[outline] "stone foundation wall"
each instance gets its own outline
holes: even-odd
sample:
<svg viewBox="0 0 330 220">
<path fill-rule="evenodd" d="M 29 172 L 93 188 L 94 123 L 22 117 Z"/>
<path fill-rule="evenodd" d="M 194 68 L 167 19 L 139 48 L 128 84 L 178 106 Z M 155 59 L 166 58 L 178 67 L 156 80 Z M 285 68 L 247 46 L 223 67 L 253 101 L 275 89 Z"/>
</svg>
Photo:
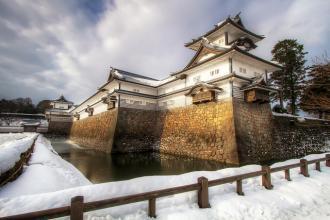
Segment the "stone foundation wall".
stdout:
<svg viewBox="0 0 330 220">
<path fill-rule="evenodd" d="M 233 101 L 234 111 L 234 115 L 236 138 L 237 145 L 240 163 L 246 163 L 260 161 L 265 161 L 273 159 L 272 127 L 272 114 L 269 103 L 262 104 L 254 103 L 247 103 L 242 100 L 234 98 Z"/>
<path fill-rule="evenodd" d="M 177 108 L 164 111 L 159 111 L 136 109 L 122 107 L 80 120 L 73 123 L 70 134 L 71 139 L 83 146 L 106 152 L 137 152 L 155 150 L 166 153 L 216 161 L 232 164 L 240 164 L 262 162 L 273 160 L 279 160 L 302 156 L 306 154 L 322 151 L 324 146 L 330 143 L 330 122 L 315 120 L 308 120 L 302 121 L 293 117 L 273 116 L 269 104 L 249 104 L 240 99 L 234 98 L 214 103 L 214 102 Z"/>
<path fill-rule="evenodd" d="M 72 122 L 54 121 L 50 121 L 48 126 L 48 130 L 47 133 L 57 135 L 61 135 L 65 136 L 69 135 L 71 130 L 72 124 Z"/>
<path fill-rule="evenodd" d="M 113 152 L 137 152 L 153 150 L 158 150 L 159 140 L 162 124 L 159 118 L 159 111 L 150 110 L 134 109 L 121 107 L 119 108 L 117 124 L 115 135 L 115 139 L 113 148 Z"/>
<path fill-rule="evenodd" d="M 273 143 L 273 153 L 274 159 L 280 159 L 282 160 L 295 157 L 300 157 L 308 154 L 322 152 L 326 148 L 330 149 L 330 121 L 312 120 L 307 119 L 303 120 L 297 118 L 278 116 L 274 116 L 272 121 L 273 133 L 272 139 Z"/>
<path fill-rule="evenodd" d="M 70 139 L 82 146 L 88 148 L 93 148 L 93 149 L 109 153 L 112 151 L 112 147 L 114 139 L 114 134 L 117 122 L 117 118 L 118 110 L 114 109 L 90 117 L 73 122 L 70 134 Z"/>
<path fill-rule="evenodd" d="M 257 103 L 249 104 L 241 100 L 235 98 L 233 102 L 234 106 L 235 127 L 237 142 L 237 146 L 240 162 L 240 164 L 261 162 L 275 160 L 282 160 L 290 158 L 300 157 L 312 153 L 321 152 L 330 140 L 330 122 L 328 122 L 317 120 L 305 120 L 301 123 L 297 117 L 273 116 L 269 104 L 255 104 Z"/>
<path fill-rule="evenodd" d="M 160 117 L 163 122 L 163 129 L 160 141 L 160 151 L 166 153 L 189 156 L 197 158 L 214 160 L 234 164 L 239 164 L 235 138 L 235 132 L 233 114 L 233 107 L 231 99 L 222 102 L 202 104 L 168 110 L 161 113 Z"/>
</svg>

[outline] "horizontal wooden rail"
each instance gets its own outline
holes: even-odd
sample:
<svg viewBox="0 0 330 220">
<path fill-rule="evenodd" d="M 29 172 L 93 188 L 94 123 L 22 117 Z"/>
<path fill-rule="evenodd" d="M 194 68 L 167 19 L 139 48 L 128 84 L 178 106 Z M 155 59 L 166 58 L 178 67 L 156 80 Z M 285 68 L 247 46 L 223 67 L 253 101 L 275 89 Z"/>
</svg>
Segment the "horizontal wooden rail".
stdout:
<svg viewBox="0 0 330 220">
<path fill-rule="evenodd" d="M 289 169 L 297 168 L 300 167 L 300 163 L 296 163 L 294 164 L 286 165 L 277 167 L 271 168 L 271 173 L 277 172 Z"/>
<path fill-rule="evenodd" d="M 305 159 L 301 159 L 299 163 L 298 163 L 271 168 L 268 166 L 263 166 L 262 170 L 238 175 L 221 178 L 209 181 L 204 177 L 199 177 L 197 183 L 159 190 L 136 194 L 90 202 L 83 202 L 83 196 L 76 196 L 71 199 L 71 205 L 62 207 L 38 211 L 22 214 L 4 217 L 0 217 L 0 219 L 28 219 L 61 217 L 70 215 L 70 218 L 74 220 L 79 220 L 83 219 L 83 213 L 90 211 L 122 205 L 145 201 L 148 201 L 148 217 L 156 217 L 156 199 L 162 197 L 168 196 L 181 193 L 193 191 L 197 190 L 198 204 L 200 208 L 209 208 L 210 206 L 209 201 L 208 188 L 234 182 L 236 182 L 236 191 L 238 195 L 244 195 L 243 189 L 242 180 L 245 179 L 261 176 L 262 178 L 262 185 L 267 189 L 271 190 L 273 186 L 271 182 L 271 173 L 282 171 L 284 171 L 285 177 L 286 180 L 290 181 L 290 169 L 296 168 L 300 168 L 300 173 L 306 177 L 309 177 L 308 168 L 308 164 L 315 164 L 315 169 L 321 171 L 319 162 L 326 161 L 326 166 L 330 168 L 330 154 L 326 154 L 326 157 L 308 161 Z"/>
<path fill-rule="evenodd" d="M 84 211 L 92 211 L 98 209 L 106 208 L 121 205 L 138 202 L 145 201 L 150 199 L 163 197 L 181 193 L 197 190 L 201 187 L 197 183 L 195 184 L 185 185 L 177 187 L 160 190 L 137 194 L 120 197 L 109 199 L 91 202 L 85 203 Z"/>
<path fill-rule="evenodd" d="M 263 171 L 255 171 L 257 172 L 252 172 L 238 175 L 222 178 L 209 181 L 208 184 L 210 187 L 224 184 L 229 183 L 235 182 L 236 181 L 245 179 L 255 177 L 260 176 L 266 173 Z"/>
</svg>

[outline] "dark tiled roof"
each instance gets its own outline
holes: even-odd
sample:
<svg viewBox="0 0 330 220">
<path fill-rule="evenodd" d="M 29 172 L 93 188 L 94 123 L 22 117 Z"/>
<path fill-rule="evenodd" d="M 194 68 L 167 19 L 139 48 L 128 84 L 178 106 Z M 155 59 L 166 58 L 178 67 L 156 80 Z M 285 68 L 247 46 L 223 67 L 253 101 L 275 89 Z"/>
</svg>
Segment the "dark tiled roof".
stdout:
<svg viewBox="0 0 330 220">
<path fill-rule="evenodd" d="M 248 56 L 258 60 L 262 62 L 266 63 L 269 65 L 271 65 L 278 68 L 282 68 L 283 67 L 279 65 L 269 61 L 263 59 L 245 51 L 234 45 L 229 48 L 221 53 L 218 54 L 207 59 L 202 61 L 203 62 L 198 63 L 195 65 L 184 69 L 177 72 L 170 74 L 173 76 L 181 73 L 187 70 L 191 69 L 195 67 L 203 64 L 209 61 L 222 56 L 234 50 Z"/>
<path fill-rule="evenodd" d="M 159 81 L 159 80 L 149 77 L 138 74 L 133 73 L 119 69 L 115 68 L 115 70 L 116 70 L 121 74 L 129 76 L 134 77 L 145 79 L 157 81 Z"/>
<path fill-rule="evenodd" d="M 67 100 L 62 94 L 58 99 L 53 100 L 53 101 L 60 102 L 65 102 L 72 103 L 72 102 Z"/>
<path fill-rule="evenodd" d="M 240 15 L 237 15 L 233 18 L 230 17 L 230 16 L 225 20 L 214 26 L 214 28 L 209 31 L 196 39 L 194 39 L 190 42 L 186 43 L 185 46 L 188 47 L 192 45 L 200 40 L 204 37 L 206 37 L 220 29 L 224 26 L 229 23 L 243 31 L 257 38 L 261 39 L 265 38 L 263 36 L 256 34 L 248 30 L 244 27 L 240 17 L 238 16 Z"/>
</svg>

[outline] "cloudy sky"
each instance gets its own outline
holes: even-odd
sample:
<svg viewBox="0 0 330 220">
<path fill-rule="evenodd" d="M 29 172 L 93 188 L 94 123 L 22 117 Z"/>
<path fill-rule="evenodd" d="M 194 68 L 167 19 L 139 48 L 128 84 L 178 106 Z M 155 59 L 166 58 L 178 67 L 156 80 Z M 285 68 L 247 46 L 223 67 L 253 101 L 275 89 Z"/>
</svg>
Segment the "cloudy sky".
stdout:
<svg viewBox="0 0 330 220">
<path fill-rule="evenodd" d="M 258 43 L 258 47 L 254 53 L 266 59 L 271 59 L 270 49 L 278 41 L 285 38 L 294 38 L 305 45 L 305 49 L 309 52 L 307 57 L 309 61 L 314 57 L 320 55 L 326 51 L 330 52 L 329 36 L 330 32 L 330 0 L 324 0 L 248 0 L 179 0 L 120 0 L 116 1 L 96 0 L 39 0 L 0 0 L 0 98 L 32 97 L 35 103 L 42 99 L 53 99 L 62 94 L 77 104 L 95 92 L 96 88 L 105 82 L 111 65 L 112 66 L 159 79 L 164 78 L 170 73 L 182 69 L 193 55 L 193 51 L 183 47 L 185 43 L 209 30 L 217 23 L 228 16 L 240 12 L 246 27 L 256 33 L 265 35 L 266 39 Z"/>
</svg>

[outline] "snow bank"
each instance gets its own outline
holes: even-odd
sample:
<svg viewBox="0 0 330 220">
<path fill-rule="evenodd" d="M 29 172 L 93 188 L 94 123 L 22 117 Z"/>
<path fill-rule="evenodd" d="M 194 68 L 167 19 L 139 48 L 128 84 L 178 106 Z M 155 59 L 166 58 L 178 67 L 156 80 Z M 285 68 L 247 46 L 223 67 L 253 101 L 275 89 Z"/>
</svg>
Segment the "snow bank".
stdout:
<svg viewBox="0 0 330 220">
<path fill-rule="evenodd" d="M 35 194 L 47 192 L 51 192 L 74 187 L 91 184 L 74 166 L 62 159 L 52 147 L 49 141 L 44 136 L 40 135 L 35 143 L 35 147 L 27 166 L 25 167 L 23 172 L 19 178 L 12 182 L 7 184 L 0 189 L 0 197 L 13 197 L 21 195 Z"/>
<path fill-rule="evenodd" d="M 3 133 L 5 134 L 0 134 L 0 147 L 6 142 L 11 141 L 18 140 L 16 139 L 21 139 L 28 136 L 28 133 Z"/>
<path fill-rule="evenodd" d="M 300 122 L 304 122 L 305 120 L 306 119 L 311 120 L 326 121 L 330 121 L 326 119 L 321 119 L 313 117 L 300 116 L 284 113 L 282 113 L 272 112 L 273 115 L 276 116 L 286 117 L 297 118 L 297 120 Z"/>
<path fill-rule="evenodd" d="M 243 189 L 246 196 L 238 196 L 235 192 L 235 183 L 218 186 L 209 188 L 210 209 L 199 209 L 197 205 L 197 192 L 184 193 L 157 199 L 156 212 L 158 219 L 187 219 L 191 220 L 210 219 L 309 219 L 315 217 L 326 220 L 330 215 L 330 168 L 324 166 L 321 162 L 322 173 L 317 171 L 310 164 L 310 179 L 299 174 L 299 169 L 291 169 L 291 182 L 285 181 L 283 172 L 272 174 L 273 190 L 266 190 L 261 185 L 261 177 L 247 179 L 243 181 Z M 192 183 L 196 183 L 198 177 L 205 176 L 210 180 L 238 174 L 260 170 L 260 165 L 249 165 L 238 168 L 228 168 L 217 171 L 202 171 L 170 176 L 158 176 L 142 177 L 131 180 L 83 186 L 55 192 L 33 195 L 29 195 L 12 198 L 0 198 L 0 216 L 16 214 L 68 205 L 72 196 L 83 195 L 86 202 L 150 191 Z M 91 217 L 102 217 L 108 219 L 147 219 L 147 201 L 85 213 L 86 219 L 94 219 Z M 274 166 L 299 162 L 297 159 L 274 164 Z M 325 153 L 317 155 L 310 155 L 305 158 L 309 159 L 324 157 Z"/>
<path fill-rule="evenodd" d="M 37 135 L 38 134 L 33 134 L 29 133 L 31 134 L 26 134 L 26 137 L 19 139 L 19 135 L 16 135 L 12 134 L 13 137 L 4 135 L 5 136 L 0 139 L 5 142 L 4 143 L 0 145 L 0 175 L 4 173 L 13 167 L 14 167 L 16 162 L 20 160 L 20 155 L 25 152 L 32 146 L 33 142 Z"/>
</svg>

